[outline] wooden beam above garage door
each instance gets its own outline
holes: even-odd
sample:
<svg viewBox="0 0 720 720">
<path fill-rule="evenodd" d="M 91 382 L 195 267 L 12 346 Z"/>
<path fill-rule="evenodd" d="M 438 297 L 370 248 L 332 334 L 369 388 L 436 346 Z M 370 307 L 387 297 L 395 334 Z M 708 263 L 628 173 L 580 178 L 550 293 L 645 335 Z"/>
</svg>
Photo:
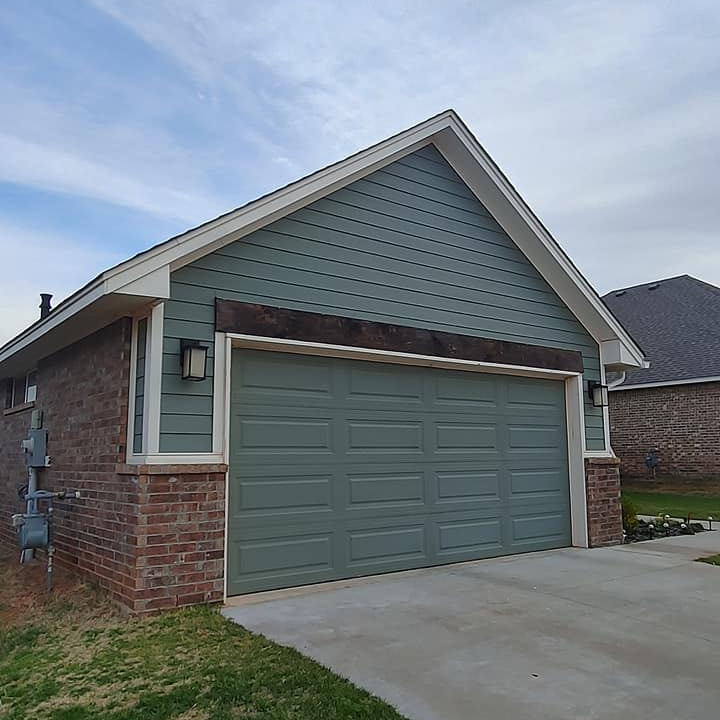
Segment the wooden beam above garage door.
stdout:
<svg viewBox="0 0 720 720">
<path fill-rule="evenodd" d="M 358 319 L 216 298 L 216 331 L 291 340 L 439 357 L 443 358 L 528 367 L 577 373 L 583 373 L 582 353 L 576 351 L 498 340 Z"/>
</svg>

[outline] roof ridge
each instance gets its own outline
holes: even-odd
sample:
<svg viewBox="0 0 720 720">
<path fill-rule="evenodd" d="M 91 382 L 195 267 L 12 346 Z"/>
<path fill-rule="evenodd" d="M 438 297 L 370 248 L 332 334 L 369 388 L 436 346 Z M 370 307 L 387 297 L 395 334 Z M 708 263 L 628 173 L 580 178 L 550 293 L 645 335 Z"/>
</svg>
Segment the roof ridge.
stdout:
<svg viewBox="0 0 720 720">
<path fill-rule="evenodd" d="M 617 288 L 609 291 L 602 296 L 603 298 L 608 297 L 616 293 L 635 289 L 679 279 L 687 278 L 693 280 L 697 280 L 687 273 L 683 274 L 654 280 L 629 286 Z M 702 282 L 701 280 L 696 282 Z"/>
</svg>

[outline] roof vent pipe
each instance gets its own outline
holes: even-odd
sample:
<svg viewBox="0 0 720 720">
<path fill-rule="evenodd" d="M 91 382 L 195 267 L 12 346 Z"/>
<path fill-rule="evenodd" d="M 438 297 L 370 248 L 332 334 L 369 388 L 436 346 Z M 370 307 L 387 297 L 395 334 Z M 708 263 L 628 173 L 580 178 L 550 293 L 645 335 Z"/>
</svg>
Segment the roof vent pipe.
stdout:
<svg viewBox="0 0 720 720">
<path fill-rule="evenodd" d="M 50 314 L 51 310 L 51 304 L 52 294 L 45 293 L 41 293 L 41 302 L 39 307 L 40 309 L 40 318 L 41 320 L 45 318 Z"/>
</svg>

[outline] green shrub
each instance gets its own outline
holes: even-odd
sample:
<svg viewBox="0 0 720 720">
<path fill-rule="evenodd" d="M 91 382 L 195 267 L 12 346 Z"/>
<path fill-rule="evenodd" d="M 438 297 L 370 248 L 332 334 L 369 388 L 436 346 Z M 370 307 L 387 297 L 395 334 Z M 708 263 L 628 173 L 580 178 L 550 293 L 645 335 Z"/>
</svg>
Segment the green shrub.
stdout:
<svg viewBox="0 0 720 720">
<path fill-rule="evenodd" d="M 636 528 L 638 523 L 637 517 L 638 511 L 636 505 L 628 499 L 622 499 L 622 517 L 623 527 L 626 532 L 630 532 Z"/>
</svg>

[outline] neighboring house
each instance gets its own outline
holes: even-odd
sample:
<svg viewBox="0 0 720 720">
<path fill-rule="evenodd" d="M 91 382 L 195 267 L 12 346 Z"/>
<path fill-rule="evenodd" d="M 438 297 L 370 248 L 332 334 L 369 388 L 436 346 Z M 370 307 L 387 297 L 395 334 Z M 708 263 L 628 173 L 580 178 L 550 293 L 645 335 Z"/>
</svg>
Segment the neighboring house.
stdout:
<svg viewBox="0 0 720 720">
<path fill-rule="evenodd" d="M 39 472 L 42 488 L 79 487 L 83 496 L 58 512 L 58 559 L 94 576 L 135 612 L 220 599 L 235 594 L 549 548 L 608 544 L 621 541 L 618 465 L 609 448 L 607 408 L 594 405 L 589 390 L 610 371 L 642 366 L 643 354 L 453 111 L 447 111 L 368 149 L 157 246 L 103 273 L 0 349 L 0 374 L 8 380 L 8 406 L 2 419 L 0 498 L 5 514 L 0 531 L 10 541 L 9 513 L 22 507 L 15 490 L 25 477 L 19 445 L 29 426 L 31 408 L 43 409 L 53 466 Z"/>
<path fill-rule="evenodd" d="M 610 398 L 611 440 L 613 449 L 622 462 L 622 473 L 632 476 L 644 476 L 649 473 L 644 460 L 652 449 L 657 451 L 659 474 L 702 478 L 720 476 L 720 289 L 687 275 L 613 291 L 604 296 L 604 301 L 644 350 L 652 363 L 648 369 L 629 369 L 611 383 Z"/>
</svg>

